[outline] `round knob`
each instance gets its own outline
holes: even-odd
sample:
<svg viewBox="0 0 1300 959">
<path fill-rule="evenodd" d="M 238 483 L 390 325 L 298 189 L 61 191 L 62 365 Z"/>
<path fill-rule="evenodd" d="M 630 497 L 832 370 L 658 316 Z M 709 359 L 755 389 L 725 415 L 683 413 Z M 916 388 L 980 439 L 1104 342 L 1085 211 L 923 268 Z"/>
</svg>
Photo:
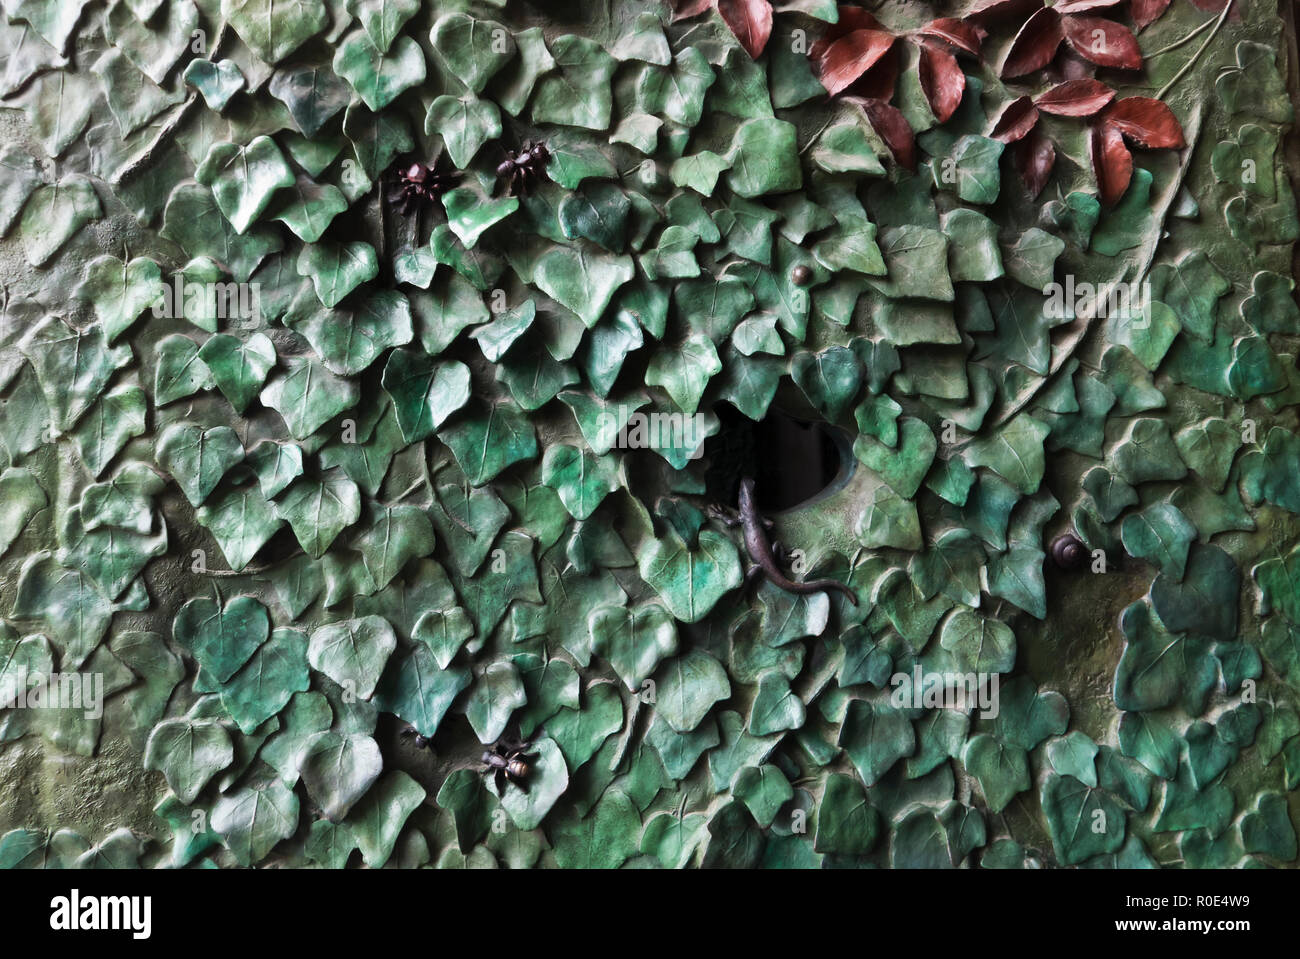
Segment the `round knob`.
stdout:
<svg viewBox="0 0 1300 959">
<path fill-rule="evenodd" d="M 794 267 L 791 274 L 791 278 L 794 283 L 799 286 L 807 286 L 813 280 L 813 271 L 806 264 L 801 264 Z"/>
<path fill-rule="evenodd" d="M 1072 534 L 1065 534 L 1056 538 L 1050 545 L 1050 551 L 1054 562 L 1059 568 L 1068 570 L 1080 568 L 1089 553 L 1082 541 L 1076 536 Z"/>
</svg>

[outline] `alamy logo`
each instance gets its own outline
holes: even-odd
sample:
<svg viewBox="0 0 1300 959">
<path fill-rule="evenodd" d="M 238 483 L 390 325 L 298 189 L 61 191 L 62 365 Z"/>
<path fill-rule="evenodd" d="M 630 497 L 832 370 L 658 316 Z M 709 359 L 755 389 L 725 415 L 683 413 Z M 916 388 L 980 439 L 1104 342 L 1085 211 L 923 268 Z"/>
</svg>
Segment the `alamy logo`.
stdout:
<svg viewBox="0 0 1300 959">
<path fill-rule="evenodd" d="M 86 718 L 97 719 L 103 716 L 103 700 L 104 678 L 103 673 L 29 673 L 25 666 L 6 676 L 0 687 L 0 709 L 82 709 Z"/>
<path fill-rule="evenodd" d="M 610 410 L 602 410 L 598 416 L 597 429 L 603 435 L 618 434 L 613 446 L 624 449 L 650 448 L 662 450 L 677 449 L 685 450 L 689 459 L 697 459 L 702 455 L 705 426 L 701 414 L 629 412 L 627 406 L 619 406 L 616 414 Z M 621 430 L 619 423 L 626 424 Z"/>
<path fill-rule="evenodd" d="M 890 698 L 891 706 L 901 709 L 910 708 L 946 708 L 965 711 L 978 706 L 981 718 L 992 719 L 997 717 L 1000 711 L 1000 674 L 940 672 L 926 672 L 917 664 L 911 673 L 895 673 L 889 681 L 894 690 Z"/>
<path fill-rule="evenodd" d="M 153 307 L 153 316 L 160 318 L 178 318 L 189 315 L 246 321 L 260 319 L 260 284 L 228 282 L 183 282 L 181 275 L 175 274 L 172 285 L 164 285 L 161 295 Z"/>
<path fill-rule="evenodd" d="M 1044 287 L 1042 292 L 1049 298 L 1043 308 L 1044 316 L 1054 319 L 1064 319 L 1076 316 L 1087 318 L 1098 317 L 1111 317 L 1131 322 L 1134 328 L 1145 328 L 1149 321 L 1150 281 L 1104 284 L 1099 286 L 1086 282 L 1076 284 L 1072 274 L 1067 274 L 1064 284 L 1053 282 Z"/>
<path fill-rule="evenodd" d="M 58 931 L 75 931 L 90 930 L 99 931 L 130 930 L 134 939 L 148 939 L 151 934 L 151 896 L 81 896 L 78 889 L 73 888 L 68 896 L 54 897 L 51 901 L 50 929 Z"/>
</svg>

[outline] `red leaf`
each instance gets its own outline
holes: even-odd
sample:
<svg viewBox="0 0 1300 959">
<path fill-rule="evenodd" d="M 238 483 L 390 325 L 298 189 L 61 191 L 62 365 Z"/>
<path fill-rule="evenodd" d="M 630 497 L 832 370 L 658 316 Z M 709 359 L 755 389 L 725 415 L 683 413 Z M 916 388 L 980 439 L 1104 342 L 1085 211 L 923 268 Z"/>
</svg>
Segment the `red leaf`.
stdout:
<svg viewBox="0 0 1300 959">
<path fill-rule="evenodd" d="M 1060 17 L 1050 7 L 1037 10 L 1022 27 L 1015 38 L 1001 68 L 1000 76 L 1010 78 L 1022 76 L 1042 68 L 1052 60 L 1062 40 L 1063 36 Z"/>
<path fill-rule="evenodd" d="M 917 31 L 921 35 L 942 40 L 967 53 L 978 56 L 980 52 L 981 41 L 979 33 L 974 27 L 960 20 L 951 18 L 941 18 L 930 22 Z"/>
<path fill-rule="evenodd" d="M 966 78 L 955 57 L 931 40 L 920 44 L 920 54 L 918 74 L 921 86 L 932 112 L 940 124 L 949 120 L 960 104 L 965 86 Z"/>
<path fill-rule="evenodd" d="M 772 27 L 773 11 L 769 0 L 717 0 L 717 9 L 723 20 L 752 58 L 756 58 L 762 53 L 770 36 Z"/>
<path fill-rule="evenodd" d="M 1061 15 L 1084 13 L 1094 10 L 1112 7 L 1118 5 L 1123 0 L 1066 0 L 1063 2 L 1054 4 L 1054 9 Z"/>
<path fill-rule="evenodd" d="M 1074 117 L 1085 117 L 1094 115 L 1107 105 L 1116 95 L 1115 91 L 1104 84 L 1092 78 L 1082 78 L 1062 83 L 1050 89 L 1038 97 L 1035 102 L 1039 110 L 1052 115 Z"/>
<path fill-rule="evenodd" d="M 832 43 L 822 59 L 821 82 L 831 95 L 841 92 L 861 76 L 893 47 L 896 37 L 883 31 L 872 29 L 862 29 L 854 31 Z"/>
<path fill-rule="evenodd" d="M 900 71 L 898 54 L 899 50 L 896 45 L 879 60 L 856 81 L 847 92 L 860 97 L 880 100 L 887 103 L 893 99 L 896 84 Z"/>
<path fill-rule="evenodd" d="M 1062 19 L 1065 39 L 1078 55 L 1099 66 L 1134 70 L 1142 68 L 1142 55 L 1136 40 L 1128 28 L 1118 23 L 1101 18 L 1078 16 L 1069 16 Z"/>
<path fill-rule="evenodd" d="M 884 30 L 884 28 L 876 18 L 865 10 L 859 7 L 839 6 L 838 11 L 839 19 L 835 24 L 828 26 L 827 31 L 809 48 L 809 58 L 815 61 L 822 60 L 827 49 L 837 40 L 857 30 L 864 29 Z"/>
<path fill-rule="evenodd" d="M 714 6 L 715 0 L 675 0 L 673 20 L 676 21 L 696 16 L 704 12 Z"/>
<path fill-rule="evenodd" d="M 1130 14 L 1139 32 L 1160 17 L 1173 0 L 1132 0 L 1130 7 Z"/>
<path fill-rule="evenodd" d="M 1093 129 L 1091 143 L 1093 167 L 1103 204 L 1110 207 L 1121 198 L 1128 188 L 1133 173 L 1133 159 L 1118 129 L 1108 124 L 1104 123 Z"/>
<path fill-rule="evenodd" d="M 1014 161 L 1032 198 L 1036 198 L 1042 191 L 1046 184 L 1055 163 L 1056 153 L 1053 143 L 1047 138 L 1037 132 L 1017 144 L 1014 149 Z"/>
<path fill-rule="evenodd" d="M 990 137 L 1009 145 L 1023 139 L 1032 131 L 1039 118 L 1039 114 L 1029 96 L 1022 96 L 1011 102 L 1003 111 L 990 133 Z"/>
<path fill-rule="evenodd" d="M 1103 120 L 1143 147 L 1156 149 L 1163 148 L 1179 149 L 1186 145 L 1181 125 L 1168 106 L 1156 99 L 1145 97 L 1130 97 L 1115 102 L 1106 111 Z"/>
<path fill-rule="evenodd" d="M 864 106 L 869 122 L 888 147 L 899 165 L 911 171 L 916 170 L 916 155 L 914 134 L 903 115 L 898 109 L 878 100 L 866 100 Z"/>
</svg>

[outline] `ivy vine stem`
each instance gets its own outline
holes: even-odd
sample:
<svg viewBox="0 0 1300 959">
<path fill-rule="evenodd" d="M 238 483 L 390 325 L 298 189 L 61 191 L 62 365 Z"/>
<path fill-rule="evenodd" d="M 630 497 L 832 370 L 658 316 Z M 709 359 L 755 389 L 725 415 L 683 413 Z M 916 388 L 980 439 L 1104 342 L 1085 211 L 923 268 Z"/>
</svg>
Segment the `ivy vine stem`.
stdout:
<svg viewBox="0 0 1300 959">
<path fill-rule="evenodd" d="M 1155 99 L 1163 101 L 1165 97 L 1174 86 L 1193 68 L 1220 30 L 1236 0 L 1228 0 L 1206 39 L 1192 56 L 1183 66 L 1155 95 Z"/>
</svg>

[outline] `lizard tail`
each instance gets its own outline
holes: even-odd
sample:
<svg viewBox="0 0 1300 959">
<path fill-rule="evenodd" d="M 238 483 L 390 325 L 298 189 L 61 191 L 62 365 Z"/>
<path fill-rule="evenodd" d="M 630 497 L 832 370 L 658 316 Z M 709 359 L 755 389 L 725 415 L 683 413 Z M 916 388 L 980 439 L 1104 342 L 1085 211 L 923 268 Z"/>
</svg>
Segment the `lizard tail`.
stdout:
<svg viewBox="0 0 1300 959">
<path fill-rule="evenodd" d="M 837 590 L 843 593 L 850 602 L 856 607 L 859 603 L 858 598 L 854 591 L 848 585 L 832 579 L 822 579 L 803 583 L 802 585 L 815 589 L 822 590 Z"/>
</svg>

